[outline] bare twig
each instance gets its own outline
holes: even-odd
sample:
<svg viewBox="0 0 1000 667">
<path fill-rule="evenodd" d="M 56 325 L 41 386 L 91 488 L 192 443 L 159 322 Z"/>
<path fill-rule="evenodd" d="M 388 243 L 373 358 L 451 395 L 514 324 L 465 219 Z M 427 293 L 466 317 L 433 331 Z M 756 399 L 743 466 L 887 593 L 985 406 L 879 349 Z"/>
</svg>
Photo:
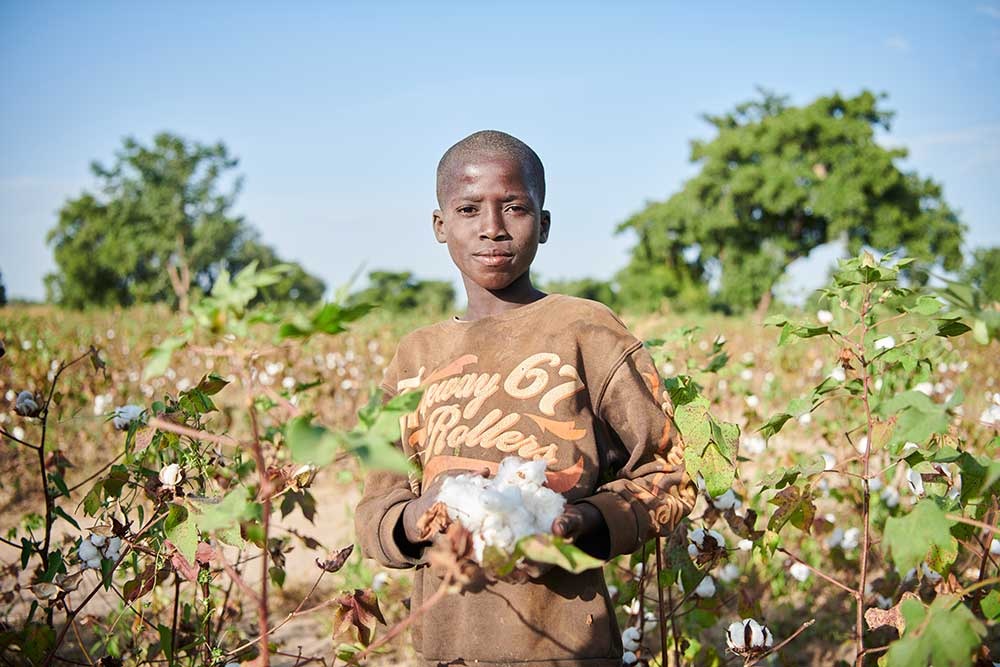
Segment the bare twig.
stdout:
<svg viewBox="0 0 1000 667">
<path fill-rule="evenodd" d="M 811 619 L 804 623 L 794 632 L 784 640 L 751 661 L 744 663 L 744 667 L 751 667 L 770 655 L 777 652 L 792 641 L 804 631 L 815 623 L 815 619 Z"/>
<path fill-rule="evenodd" d="M 814 567 L 786 549 L 780 546 L 776 549 L 806 567 L 812 572 L 821 578 L 850 594 L 853 597 L 857 599 L 859 595 L 858 591 L 837 580 Z"/>
<path fill-rule="evenodd" d="M 449 594 L 450 587 L 453 582 L 452 576 L 448 574 L 438 587 L 437 591 L 423 602 L 419 608 L 411 612 L 407 618 L 390 628 L 384 637 L 368 646 L 362 651 L 352 657 L 352 661 L 356 664 L 372 652 L 389 642 L 404 631 L 419 618 Z"/>
<path fill-rule="evenodd" d="M 156 417 L 150 417 L 147 422 L 147 425 L 158 430 L 170 432 L 186 436 L 194 440 L 202 440 L 218 444 L 239 447 L 242 443 L 228 436 L 220 436 L 188 427 Z"/>
</svg>

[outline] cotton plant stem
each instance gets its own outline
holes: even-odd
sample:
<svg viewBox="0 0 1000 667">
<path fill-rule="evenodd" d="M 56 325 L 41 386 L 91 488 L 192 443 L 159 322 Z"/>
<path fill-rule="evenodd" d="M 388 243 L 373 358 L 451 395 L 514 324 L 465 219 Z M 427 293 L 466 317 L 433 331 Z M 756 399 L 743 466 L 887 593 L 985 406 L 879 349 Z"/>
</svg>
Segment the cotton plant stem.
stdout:
<svg viewBox="0 0 1000 667">
<path fill-rule="evenodd" d="M 661 662 L 666 662 L 667 650 L 666 631 L 664 613 L 663 588 L 661 584 L 661 576 L 663 567 L 662 560 L 662 537 L 656 536 L 656 576 L 657 602 L 658 606 L 657 613 L 661 650 Z M 670 623 L 673 625 L 673 618 Z"/>
<path fill-rule="evenodd" d="M 356 664 L 377 649 L 389 642 L 404 631 L 413 623 L 448 595 L 453 579 L 449 573 L 441 583 L 433 595 L 422 603 L 419 608 L 411 613 L 408 617 L 390 628 L 386 635 L 379 640 L 371 644 L 358 654 L 352 657 L 352 662 Z"/>
<path fill-rule="evenodd" d="M 150 417 L 147 421 L 147 426 L 160 430 L 186 436 L 194 440 L 201 440 L 227 446 L 240 447 L 241 443 L 233 438 L 226 436 L 220 436 L 188 427 L 156 417 Z"/>
<path fill-rule="evenodd" d="M 253 395 L 252 378 L 247 385 L 250 390 L 247 396 L 247 403 L 253 434 L 252 450 L 256 465 L 260 488 L 262 511 L 262 520 L 263 546 L 261 562 L 261 571 L 260 592 L 257 602 L 261 649 L 262 667 L 270 667 L 270 655 L 268 638 L 269 634 L 269 607 L 268 594 L 269 572 L 268 543 L 270 524 L 271 502 L 272 489 L 267 473 L 267 469 Z"/>
<path fill-rule="evenodd" d="M 856 667 L 862 667 L 864 655 L 864 599 L 868 570 L 868 559 L 871 541 L 870 526 L 870 502 L 869 473 L 870 457 L 873 446 L 873 435 L 874 425 L 870 403 L 871 379 L 869 371 L 869 363 L 862 354 L 860 361 L 862 376 L 862 394 L 867 426 L 867 438 L 862 460 L 863 469 L 861 482 L 863 491 L 862 508 L 863 538 L 861 551 L 860 574 L 856 598 Z M 871 287 L 867 287 L 865 293 L 860 315 L 862 329 L 859 346 L 863 346 L 869 327 L 867 319 L 871 306 Z"/>
</svg>

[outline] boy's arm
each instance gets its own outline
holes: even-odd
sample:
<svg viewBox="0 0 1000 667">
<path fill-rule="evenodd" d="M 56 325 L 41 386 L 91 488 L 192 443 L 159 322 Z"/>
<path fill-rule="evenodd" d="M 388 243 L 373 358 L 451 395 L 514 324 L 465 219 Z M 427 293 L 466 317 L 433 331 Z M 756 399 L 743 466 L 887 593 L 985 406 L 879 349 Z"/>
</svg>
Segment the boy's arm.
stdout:
<svg viewBox="0 0 1000 667">
<path fill-rule="evenodd" d="M 599 487 L 594 495 L 577 501 L 595 507 L 604 519 L 608 551 L 607 558 L 633 552 L 652 536 L 668 534 L 692 508 L 696 498 L 696 488 L 684 469 L 682 449 L 676 437 L 672 419 L 673 409 L 651 357 L 638 340 L 625 351 L 610 373 L 596 405 L 596 413 L 613 431 L 619 441 L 613 444 L 627 460 L 615 472 L 615 478 Z M 601 541 L 605 539 L 600 530 L 589 539 Z"/>
</svg>

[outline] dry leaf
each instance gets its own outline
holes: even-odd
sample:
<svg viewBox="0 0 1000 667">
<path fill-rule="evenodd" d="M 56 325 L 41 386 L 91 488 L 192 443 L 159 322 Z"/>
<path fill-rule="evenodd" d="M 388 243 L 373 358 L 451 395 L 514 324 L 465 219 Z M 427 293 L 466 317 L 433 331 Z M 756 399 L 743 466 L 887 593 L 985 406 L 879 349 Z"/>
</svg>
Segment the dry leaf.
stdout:
<svg viewBox="0 0 1000 667">
<path fill-rule="evenodd" d="M 447 513 L 447 506 L 441 502 L 436 502 L 433 506 L 426 511 L 417 521 L 417 528 L 421 541 L 428 541 L 436 534 L 444 532 L 452 522 Z"/>
<path fill-rule="evenodd" d="M 353 551 L 355 545 L 351 544 L 335 553 L 332 557 L 327 560 L 323 561 L 317 558 L 316 563 L 319 568 L 327 572 L 332 573 L 339 571 L 342 568 Z"/>
<path fill-rule="evenodd" d="M 348 633 L 352 627 L 356 630 L 359 642 L 367 647 L 371 642 L 377 623 L 385 624 L 385 620 L 378 605 L 377 597 L 373 591 L 364 589 L 355 589 L 353 593 L 341 596 L 337 601 L 338 607 L 335 613 L 334 622 L 334 637 Z"/>
</svg>

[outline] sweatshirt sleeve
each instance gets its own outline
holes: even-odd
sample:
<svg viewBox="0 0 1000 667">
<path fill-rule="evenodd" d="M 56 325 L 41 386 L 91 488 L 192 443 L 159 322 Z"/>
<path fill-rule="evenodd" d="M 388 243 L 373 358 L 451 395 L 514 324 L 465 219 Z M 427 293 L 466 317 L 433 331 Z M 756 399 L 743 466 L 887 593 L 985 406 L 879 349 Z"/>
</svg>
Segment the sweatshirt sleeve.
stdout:
<svg viewBox="0 0 1000 667">
<path fill-rule="evenodd" d="M 403 536 L 401 518 L 406 504 L 417 497 L 411 488 L 408 476 L 400 473 L 382 470 L 374 470 L 365 475 L 363 495 L 354 514 L 355 528 L 359 545 L 364 556 L 372 559 L 389 568 L 407 568 L 421 563 L 423 549 L 410 544 Z M 384 393 L 383 404 L 396 395 L 394 373 L 396 361 L 395 356 L 387 368 L 381 388 Z M 401 442 L 395 444 L 406 452 Z"/>
<path fill-rule="evenodd" d="M 599 397 L 595 412 L 614 431 L 613 446 L 622 448 L 623 465 L 612 471 L 614 478 L 599 487 L 595 494 L 582 500 L 598 508 L 606 522 L 610 539 L 610 557 L 633 552 L 651 537 L 668 534 L 693 507 L 697 490 L 684 469 L 682 449 L 675 435 L 672 405 L 651 357 L 640 342 L 636 342 L 629 347 L 611 370 Z"/>
</svg>

